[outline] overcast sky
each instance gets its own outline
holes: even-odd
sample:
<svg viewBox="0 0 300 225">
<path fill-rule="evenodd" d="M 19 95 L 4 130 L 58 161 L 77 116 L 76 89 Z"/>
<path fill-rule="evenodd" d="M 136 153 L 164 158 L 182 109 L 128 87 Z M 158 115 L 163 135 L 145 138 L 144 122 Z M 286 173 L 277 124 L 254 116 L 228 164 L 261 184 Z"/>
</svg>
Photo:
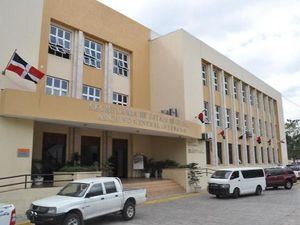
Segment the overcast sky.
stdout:
<svg viewBox="0 0 300 225">
<path fill-rule="evenodd" d="M 99 0 L 103 3 L 135 20 L 162 35 L 173 31 L 180 28 L 184 29 L 217 50 L 225 55 L 281 92 L 285 98 L 283 98 L 285 118 L 300 119 L 300 0 L 294 0 L 194 0 Z"/>
</svg>

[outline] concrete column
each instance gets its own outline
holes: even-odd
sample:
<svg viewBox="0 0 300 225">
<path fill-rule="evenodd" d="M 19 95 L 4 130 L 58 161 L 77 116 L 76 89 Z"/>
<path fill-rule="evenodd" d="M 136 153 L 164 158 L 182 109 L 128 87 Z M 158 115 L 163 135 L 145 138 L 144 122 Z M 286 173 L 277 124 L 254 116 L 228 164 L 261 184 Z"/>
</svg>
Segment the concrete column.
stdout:
<svg viewBox="0 0 300 225">
<path fill-rule="evenodd" d="M 252 107 L 250 99 L 250 95 L 254 93 L 249 93 L 251 92 L 250 87 L 251 86 L 247 85 L 246 90 L 246 94 L 247 100 L 246 100 L 248 108 L 248 126 L 249 126 L 248 130 L 252 132 L 252 138 L 249 138 L 249 147 L 250 155 L 249 153 L 250 159 L 250 164 L 255 164 L 254 146 L 254 131 L 252 125 L 252 118 L 253 116 L 252 111 Z M 252 98 L 253 100 L 253 95 Z"/>
<path fill-rule="evenodd" d="M 82 98 L 82 94 L 83 76 L 83 70 L 84 40 L 84 35 L 82 31 L 75 31 L 74 34 L 74 52 L 72 60 L 73 61 L 72 66 L 72 73 L 71 80 L 69 88 L 71 95 L 70 96 L 75 98 L 80 99 Z"/>
<path fill-rule="evenodd" d="M 217 145 L 217 131 L 216 122 L 215 99 L 215 92 L 213 78 L 213 65 L 211 64 L 207 67 L 208 69 L 207 74 L 208 74 L 207 78 L 209 79 L 209 86 L 210 102 L 210 106 L 209 104 L 211 115 L 211 121 L 212 133 L 211 148 L 212 146 L 211 165 L 213 166 L 217 166 L 218 164 Z"/>
<path fill-rule="evenodd" d="M 233 90 L 234 84 L 234 77 L 232 76 L 230 76 L 229 81 L 229 87 L 231 95 L 230 94 L 231 100 L 231 108 L 232 112 L 231 116 L 232 132 L 232 145 L 233 163 L 236 167 L 237 166 L 239 165 L 238 158 L 238 144 L 237 146 L 238 140 L 238 136 L 236 118 L 236 99 L 235 99 Z"/>
<path fill-rule="evenodd" d="M 227 166 L 229 165 L 229 161 L 228 142 L 228 133 L 226 127 L 226 106 L 225 87 L 225 82 L 224 71 L 222 70 L 220 74 L 221 79 L 219 80 L 221 81 L 220 84 L 221 102 L 221 129 L 223 129 L 225 133 L 225 140 L 222 141 L 222 151 L 223 163 L 226 167 Z"/>
<path fill-rule="evenodd" d="M 265 103 L 263 94 L 261 92 L 260 96 L 261 102 L 262 103 L 261 108 L 261 112 L 262 118 L 261 116 L 262 125 L 261 123 L 263 135 L 263 140 L 262 145 L 264 149 L 264 153 L 262 154 L 264 154 L 265 164 L 268 164 L 268 153 L 267 149 L 268 145 L 267 143 L 268 139 L 266 132 L 267 132 L 266 129 L 265 123 L 266 119 L 265 114 Z"/>
<path fill-rule="evenodd" d="M 238 87 L 237 87 L 240 105 L 240 115 L 241 132 L 237 135 L 240 136 L 243 134 L 242 145 L 242 164 L 245 165 L 247 164 L 246 146 L 246 137 L 245 133 L 246 129 L 244 122 L 244 118 L 245 112 L 243 99 L 242 92 L 242 81 L 239 81 L 238 83 Z"/>
<path fill-rule="evenodd" d="M 259 136 L 261 136 L 259 125 L 259 119 L 260 119 L 258 103 L 258 98 L 256 89 L 254 89 L 253 98 L 254 103 L 254 107 L 256 108 L 255 127 L 255 132 L 256 130 L 254 137 L 254 142 L 257 150 L 256 154 L 257 154 L 258 163 L 261 164 L 262 162 L 262 160 L 260 152 L 260 148 L 261 148 L 260 144 L 257 143 L 256 138 Z"/>
<path fill-rule="evenodd" d="M 112 43 L 109 43 L 105 44 L 105 59 L 104 78 L 104 83 L 103 98 L 105 103 L 112 103 L 112 98 L 113 94 L 112 85 L 113 67 L 113 47 Z"/>
<path fill-rule="evenodd" d="M 279 163 L 278 160 L 278 146 L 280 143 L 280 137 L 277 136 L 277 130 L 275 125 L 276 123 L 276 119 L 275 119 L 276 117 L 274 108 L 275 108 L 274 104 L 274 100 L 272 98 L 271 100 L 271 110 L 270 108 L 271 112 L 272 128 L 272 135 L 274 138 L 274 150 L 273 154 L 275 154 L 275 162 L 273 162 L 277 164 Z"/>
</svg>

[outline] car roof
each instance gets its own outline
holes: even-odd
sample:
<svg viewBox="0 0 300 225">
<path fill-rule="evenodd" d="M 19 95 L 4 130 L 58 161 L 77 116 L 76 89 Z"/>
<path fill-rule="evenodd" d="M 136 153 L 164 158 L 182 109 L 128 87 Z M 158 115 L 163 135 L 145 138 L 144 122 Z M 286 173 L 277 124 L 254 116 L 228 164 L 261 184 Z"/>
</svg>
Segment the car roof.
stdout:
<svg viewBox="0 0 300 225">
<path fill-rule="evenodd" d="M 117 178 L 111 177 L 98 177 L 94 178 L 90 178 L 77 180 L 72 181 L 72 183 L 83 183 L 90 184 L 102 182 L 112 181 L 116 179 Z"/>
<path fill-rule="evenodd" d="M 259 169 L 263 170 L 263 168 L 261 167 L 234 167 L 230 168 L 221 168 L 216 170 L 226 171 L 241 170 L 255 170 Z"/>
</svg>

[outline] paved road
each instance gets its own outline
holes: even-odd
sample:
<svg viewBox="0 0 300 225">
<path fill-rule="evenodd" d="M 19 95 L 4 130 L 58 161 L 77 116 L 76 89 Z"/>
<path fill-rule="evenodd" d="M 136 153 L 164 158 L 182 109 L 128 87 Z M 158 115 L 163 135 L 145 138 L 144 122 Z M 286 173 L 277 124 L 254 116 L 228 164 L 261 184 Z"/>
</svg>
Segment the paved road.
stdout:
<svg viewBox="0 0 300 225">
<path fill-rule="evenodd" d="M 138 225 L 187 225 L 191 224 L 199 225 L 203 224 L 208 225 L 294 225 L 299 224 L 300 212 L 300 185 L 290 190 L 279 189 L 277 190 L 268 190 L 261 196 L 247 196 L 236 199 L 218 199 L 212 196 L 206 194 L 202 194 L 189 198 L 182 199 L 170 202 L 148 205 L 138 207 L 136 217 L 132 220 L 128 222 L 124 222 L 121 217 L 112 215 L 99 218 L 85 224 L 90 225 L 125 225 L 123 224 Z"/>
</svg>

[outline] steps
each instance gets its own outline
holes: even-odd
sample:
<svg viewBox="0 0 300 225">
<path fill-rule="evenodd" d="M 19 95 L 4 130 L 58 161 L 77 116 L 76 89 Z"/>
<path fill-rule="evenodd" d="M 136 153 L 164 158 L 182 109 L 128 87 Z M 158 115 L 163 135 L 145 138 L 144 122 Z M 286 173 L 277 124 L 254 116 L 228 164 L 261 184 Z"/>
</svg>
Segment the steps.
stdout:
<svg viewBox="0 0 300 225">
<path fill-rule="evenodd" d="M 181 186 L 177 183 L 172 180 L 168 180 L 144 179 L 135 179 L 131 180 L 122 180 L 124 188 L 132 189 L 133 188 L 145 188 L 147 191 L 147 199 L 150 200 L 180 194 L 186 193 L 183 187 Z"/>
</svg>

